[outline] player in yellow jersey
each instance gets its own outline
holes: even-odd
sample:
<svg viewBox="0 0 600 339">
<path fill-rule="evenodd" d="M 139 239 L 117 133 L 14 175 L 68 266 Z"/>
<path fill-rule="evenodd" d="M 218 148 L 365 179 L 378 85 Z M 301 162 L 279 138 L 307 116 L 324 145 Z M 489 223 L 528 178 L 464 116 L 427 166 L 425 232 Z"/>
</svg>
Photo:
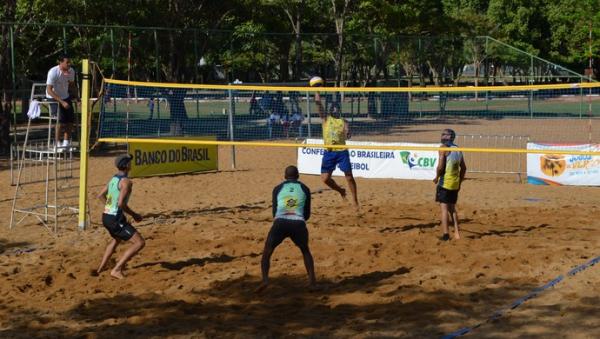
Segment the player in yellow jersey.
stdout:
<svg viewBox="0 0 600 339">
<path fill-rule="evenodd" d="M 349 153 L 348 149 L 341 149 L 327 148 L 323 156 L 321 168 L 321 177 L 323 182 L 328 186 L 339 193 L 344 199 L 346 196 L 346 190 L 338 185 L 332 178 L 332 173 L 335 169 L 337 165 L 345 176 L 352 195 L 354 205 L 357 210 L 359 206 L 357 196 L 357 189 L 355 180 L 353 176 Z M 342 118 L 340 108 L 338 103 L 334 102 L 330 110 L 329 114 L 327 114 L 322 104 L 320 95 L 317 91 L 315 94 L 315 102 L 318 108 L 319 114 L 322 120 L 323 136 L 324 143 L 327 145 L 346 145 L 346 139 L 350 138 L 350 129 L 347 121 Z"/>
<path fill-rule="evenodd" d="M 445 241 L 449 240 L 449 228 L 448 224 L 449 220 L 454 223 L 454 235 L 455 239 L 460 239 L 458 217 L 455 205 L 457 201 L 459 191 L 467 170 L 462 152 L 449 150 L 440 150 L 438 165 L 436 171 L 436 176 L 433 182 L 437 184 L 436 193 L 436 201 L 440 203 L 441 209 L 441 224 L 443 235 L 441 239 Z M 454 142 L 456 134 L 452 129 L 446 129 L 442 132 L 441 139 L 442 147 L 451 149 L 458 147 Z"/>
</svg>

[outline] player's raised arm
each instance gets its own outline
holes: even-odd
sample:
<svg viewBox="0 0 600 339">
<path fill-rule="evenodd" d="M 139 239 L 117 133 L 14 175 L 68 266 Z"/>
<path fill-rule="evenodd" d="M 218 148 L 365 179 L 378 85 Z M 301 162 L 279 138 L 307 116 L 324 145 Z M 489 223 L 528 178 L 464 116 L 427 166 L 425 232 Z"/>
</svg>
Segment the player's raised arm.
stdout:
<svg viewBox="0 0 600 339">
<path fill-rule="evenodd" d="M 322 105 L 320 94 L 317 92 L 315 92 L 315 102 L 317 106 L 318 112 L 320 117 L 323 121 L 326 120 L 327 116 L 323 104 Z"/>
</svg>

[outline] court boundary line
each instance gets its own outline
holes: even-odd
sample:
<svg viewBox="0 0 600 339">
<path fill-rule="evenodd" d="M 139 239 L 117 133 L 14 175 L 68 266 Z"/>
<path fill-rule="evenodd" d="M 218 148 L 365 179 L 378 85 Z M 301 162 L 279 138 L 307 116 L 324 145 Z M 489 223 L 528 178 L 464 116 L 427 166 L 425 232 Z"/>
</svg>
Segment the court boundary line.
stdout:
<svg viewBox="0 0 600 339">
<path fill-rule="evenodd" d="M 570 270 L 564 275 L 560 275 L 547 283 L 537 288 L 536 288 L 526 295 L 510 304 L 510 306 L 504 307 L 496 311 L 486 319 L 470 327 L 464 327 L 456 331 L 443 336 L 441 337 L 444 339 L 452 339 L 469 333 L 483 325 L 495 321 L 502 317 L 507 313 L 517 308 L 521 305 L 529 300 L 534 298 L 549 288 L 555 286 L 566 279 L 584 271 L 600 262 L 600 255 L 582 264 L 577 266 Z"/>
</svg>

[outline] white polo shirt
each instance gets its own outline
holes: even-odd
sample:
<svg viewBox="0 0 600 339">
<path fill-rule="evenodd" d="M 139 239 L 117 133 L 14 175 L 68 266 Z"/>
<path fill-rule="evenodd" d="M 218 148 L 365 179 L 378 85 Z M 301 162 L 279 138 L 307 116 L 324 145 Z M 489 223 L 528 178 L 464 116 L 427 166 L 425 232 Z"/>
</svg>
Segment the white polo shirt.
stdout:
<svg viewBox="0 0 600 339">
<path fill-rule="evenodd" d="M 48 73 L 46 85 L 52 85 L 55 93 L 62 99 L 67 99 L 69 96 L 69 82 L 73 82 L 75 79 L 75 73 L 73 68 L 69 68 L 68 73 L 63 73 L 58 65 L 51 68 Z M 46 89 L 46 97 L 50 99 L 52 98 Z"/>
</svg>

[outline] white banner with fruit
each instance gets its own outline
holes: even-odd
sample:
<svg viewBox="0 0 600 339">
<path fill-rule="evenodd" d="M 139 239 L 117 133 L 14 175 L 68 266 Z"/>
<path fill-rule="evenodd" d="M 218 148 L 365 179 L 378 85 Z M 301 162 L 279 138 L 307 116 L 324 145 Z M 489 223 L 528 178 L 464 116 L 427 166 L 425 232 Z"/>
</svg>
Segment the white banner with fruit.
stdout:
<svg viewBox="0 0 600 339">
<path fill-rule="evenodd" d="M 528 183 L 540 185 L 567 185 L 590 186 L 600 186 L 600 156 L 557 154 L 547 153 L 549 154 L 527 154 L 527 169 Z M 548 151 L 557 149 L 578 152 L 596 152 L 600 151 L 600 144 L 568 144 L 528 143 L 527 149 L 532 150 L 543 150 Z"/>
</svg>

